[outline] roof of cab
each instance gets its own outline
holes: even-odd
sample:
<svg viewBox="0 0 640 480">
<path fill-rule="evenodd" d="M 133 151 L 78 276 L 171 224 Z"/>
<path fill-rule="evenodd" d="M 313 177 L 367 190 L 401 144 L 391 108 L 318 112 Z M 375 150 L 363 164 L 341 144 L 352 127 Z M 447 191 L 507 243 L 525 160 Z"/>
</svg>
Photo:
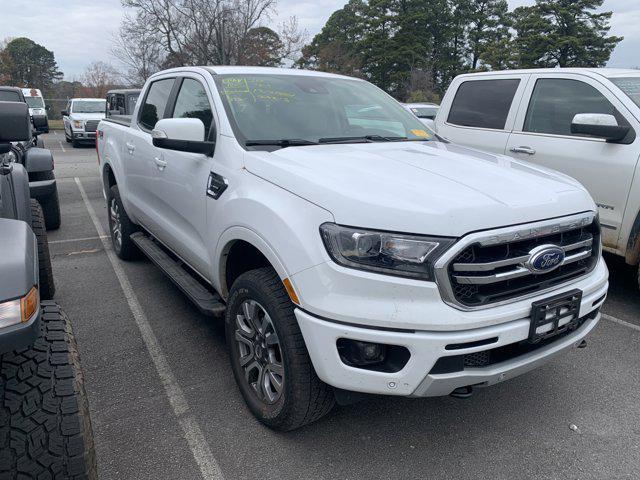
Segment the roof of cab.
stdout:
<svg viewBox="0 0 640 480">
<path fill-rule="evenodd" d="M 561 73 L 576 73 L 585 74 L 589 76 L 596 76 L 596 75 L 608 78 L 627 76 L 640 76 L 640 70 L 632 69 L 600 68 L 538 68 L 534 69 L 505 70 L 481 72 L 465 74 L 460 76 L 490 76 L 516 74 L 538 74 Z"/>
<path fill-rule="evenodd" d="M 362 80 L 355 77 L 351 77 L 347 76 L 324 72 L 299 69 L 272 67 L 240 66 L 198 66 L 194 67 L 178 67 L 156 73 L 155 75 L 173 72 L 187 72 L 202 69 L 207 71 L 213 75 L 234 74 L 248 74 L 281 75 L 304 76 L 327 77 L 339 78 L 355 80 Z"/>
</svg>

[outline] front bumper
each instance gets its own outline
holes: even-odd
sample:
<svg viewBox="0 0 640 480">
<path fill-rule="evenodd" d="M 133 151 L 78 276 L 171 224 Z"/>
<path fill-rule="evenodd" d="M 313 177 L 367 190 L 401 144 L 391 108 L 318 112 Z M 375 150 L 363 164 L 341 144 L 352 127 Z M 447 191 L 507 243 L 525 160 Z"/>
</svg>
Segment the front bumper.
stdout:
<svg viewBox="0 0 640 480">
<path fill-rule="evenodd" d="M 72 130 L 73 139 L 81 141 L 84 140 L 88 141 L 91 140 L 95 140 L 96 136 L 96 132 L 89 132 L 77 130 Z"/>
<path fill-rule="evenodd" d="M 343 309 L 340 318 L 319 313 L 308 308 L 296 309 L 295 313 L 317 375 L 325 382 L 341 389 L 366 393 L 411 396 L 433 396 L 446 395 L 459 387 L 473 385 L 487 386 L 514 377 L 541 365 L 557 355 L 577 345 L 598 323 L 600 316 L 585 319 L 579 328 L 537 349 L 495 364 L 478 368 L 468 368 L 450 373 L 430 373 L 438 360 L 443 357 L 475 353 L 515 344 L 529 338 L 531 302 L 577 288 L 583 291 L 579 317 L 586 317 L 603 304 L 608 286 L 608 273 L 605 262 L 601 260 L 593 271 L 578 281 L 550 293 L 522 301 L 474 312 L 461 311 L 447 305 L 438 297 L 413 297 L 408 303 L 403 297 L 402 289 L 387 285 L 387 291 L 366 290 L 360 285 L 344 291 L 341 298 L 333 297 L 337 302 L 332 308 Z M 338 338 L 344 338 L 406 347 L 410 354 L 409 360 L 400 371 L 393 373 L 367 370 L 346 365 L 340 358 L 336 345 Z M 452 350 L 446 347 L 494 339 L 493 343 Z M 410 295 L 415 294 L 413 280 L 402 280 L 407 282 Z M 305 293 L 304 283 L 296 282 L 299 292 Z M 360 292 L 360 296 L 347 297 L 355 289 Z M 367 315 L 374 320 L 368 325 L 363 320 Z M 421 311 L 415 308 L 417 304 L 426 307 Z M 319 305 L 329 307 L 328 302 Z M 393 310 L 386 314 L 388 306 Z M 414 318 L 406 316 L 411 312 Z M 334 293 L 326 295 L 331 298 Z"/>
</svg>

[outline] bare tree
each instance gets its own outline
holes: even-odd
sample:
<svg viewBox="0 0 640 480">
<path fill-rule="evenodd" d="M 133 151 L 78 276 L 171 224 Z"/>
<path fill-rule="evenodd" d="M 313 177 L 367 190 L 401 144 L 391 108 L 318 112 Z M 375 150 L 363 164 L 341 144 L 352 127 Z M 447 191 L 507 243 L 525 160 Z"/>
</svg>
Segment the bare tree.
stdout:
<svg viewBox="0 0 640 480">
<path fill-rule="evenodd" d="M 275 12 L 276 0 L 121 0 L 124 7 L 131 9 L 135 12 L 135 16 L 126 18 L 125 22 L 137 35 L 122 35 L 115 55 L 128 66 L 131 62 L 131 52 L 135 52 L 139 57 L 140 42 L 144 39 L 154 39 L 153 43 L 161 48 L 157 58 L 162 58 L 162 67 L 204 64 L 233 65 L 253 55 L 245 55 L 244 49 L 249 48 L 248 41 L 256 38 L 256 29 L 264 27 Z M 307 33 L 300 33 L 296 19 L 292 19 L 281 26 L 277 42 L 272 38 L 271 46 L 278 44 L 278 59 L 288 58 L 299 51 Z M 141 70 L 139 61 L 134 70 Z M 122 44 L 126 40 L 126 48 Z"/>
<path fill-rule="evenodd" d="M 87 95 L 98 98 L 105 98 L 108 90 L 120 84 L 120 79 L 117 70 L 110 64 L 99 61 L 91 63 L 85 70 L 82 79 L 85 89 Z"/>
<path fill-rule="evenodd" d="M 161 69 L 165 60 L 165 56 L 157 34 L 153 34 L 144 29 L 136 28 L 138 23 L 135 19 L 126 16 L 117 36 L 113 38 L 114 44 L 111 50 L 111 55 L 115 58 L 124 66 L 125 70 L 122 74 L 123 80 L 131 86 L 142 86 L 148 77 Z"/>
</svg>

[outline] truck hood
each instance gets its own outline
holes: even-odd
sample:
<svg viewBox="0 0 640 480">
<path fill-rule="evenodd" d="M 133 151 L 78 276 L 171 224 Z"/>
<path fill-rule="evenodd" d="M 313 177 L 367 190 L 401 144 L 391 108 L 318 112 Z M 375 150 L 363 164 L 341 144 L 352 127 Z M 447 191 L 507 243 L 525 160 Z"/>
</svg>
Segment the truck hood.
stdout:
<svg viewBox="0 0 640 480">
<path fill-rule="evenodd" d="M 69 116 L 71 120 L 100 120 L 105 118 L 105 114 L 103 113 L 73 113 Z"/>
<path fill-rule="evenodd" d="M 505 156 L 490 154 L 453 144 L 432 141 L 326 145 L 283 148 L 274 152 L 252 151 L 246 152 L 245 165 L 248 171 L 303 198 L 328 210 L 339 224 L 394 231 L 446 236 L 459 236 L 474 231 L 552 218 L 596 209 L 593 200 L 580 184 L 566 175 Z"/>
</svg>

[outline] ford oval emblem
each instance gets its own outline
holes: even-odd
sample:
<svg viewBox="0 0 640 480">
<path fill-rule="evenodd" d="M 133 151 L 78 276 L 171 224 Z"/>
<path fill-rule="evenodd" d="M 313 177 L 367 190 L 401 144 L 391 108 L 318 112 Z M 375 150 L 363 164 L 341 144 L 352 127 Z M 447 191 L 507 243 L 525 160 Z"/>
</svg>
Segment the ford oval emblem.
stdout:
<svg viewBox="0 0 640 480">
<path fill-rule="evenodd" d="M 547 273 L 559 267 L 563 262 L 565 258 L 565 253 L 563 249 L 554 245 L 542 245 L 537 247 L 536 247 L 529 252 L 530 258 L 525 262 L 525 267 L 534 274 L 538 274 Z"/>
</svg>

